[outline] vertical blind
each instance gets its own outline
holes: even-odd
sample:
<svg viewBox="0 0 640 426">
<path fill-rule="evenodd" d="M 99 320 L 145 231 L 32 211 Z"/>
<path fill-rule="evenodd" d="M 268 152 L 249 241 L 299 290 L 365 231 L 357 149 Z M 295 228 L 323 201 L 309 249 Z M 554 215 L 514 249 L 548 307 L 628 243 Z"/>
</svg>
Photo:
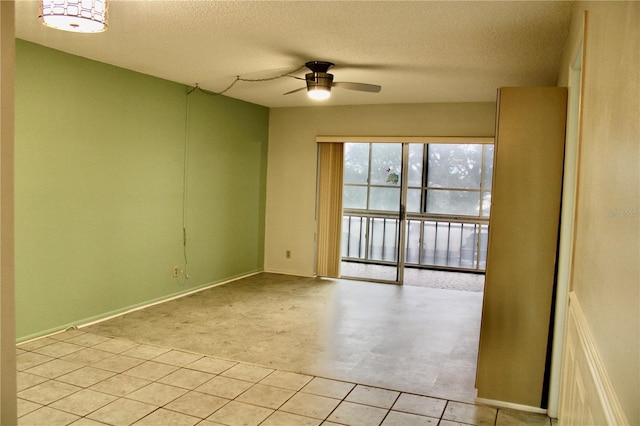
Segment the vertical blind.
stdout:
<svg viewBox="0 0 640 426">
<path fill-rule="evenodd" d="M 317 276 L 338 278 L 340 274 L 341 247 L 340 242 L 341 235 L 342 205 L 343 149 L 343 143 L 318 143 L 319 157 L 318 202 L 318 233 L 317 256 Z"/>
</svg>

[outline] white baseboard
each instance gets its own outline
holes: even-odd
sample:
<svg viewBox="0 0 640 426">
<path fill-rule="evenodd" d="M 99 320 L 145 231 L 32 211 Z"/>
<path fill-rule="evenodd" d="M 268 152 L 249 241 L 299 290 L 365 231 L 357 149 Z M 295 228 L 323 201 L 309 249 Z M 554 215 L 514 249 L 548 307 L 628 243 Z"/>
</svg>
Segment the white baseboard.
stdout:
<svg viewBox="0 0 640 426">
<path fill-rule="evenodd" d="M 262 273 L 264 271 L 261 270 L 230 278 L 226 280 L 219 282 L 204 284 L 194 289 L 169 296 L 153 300 L 152 301 L 115 311 L 113 311 L 59 327 L 41 332 L 35 335 L 21 339 L 16 343 L 21 344 L 37 340 L 49 336 L 65 332 L 67 330 L 76 328 L 78 329 L 83 328 L 109 320 L 137 311 L 153 306 L 181 298 L 212 288 L 223 285 Z"/>
<path fill-rule="evenodd" d="M 219 286 L 256 275 L 262 273 L 262 271 L 257 271 L 248 274 L 232 278 L 224 281 L 206 284 L 202 286 L 192 290 L 159 300 L 129 309 L 125 311 L 90 322 L 84 323 L 76 327 L 78 328 L 84 328 L 99 323 L 137 311 L 174 300 L 178 299 L 197 293 Z"/>
<path fill-rule="evenodd" d="M 269 268 L 264 270 L 264 273 L 266 273 L 284 275 L 293 276 L 307 278 L 313 278 L 317 276 L 313 274 L 310 275 L 293 271 L 289 271 L 276 269 Z"/>
</svg>

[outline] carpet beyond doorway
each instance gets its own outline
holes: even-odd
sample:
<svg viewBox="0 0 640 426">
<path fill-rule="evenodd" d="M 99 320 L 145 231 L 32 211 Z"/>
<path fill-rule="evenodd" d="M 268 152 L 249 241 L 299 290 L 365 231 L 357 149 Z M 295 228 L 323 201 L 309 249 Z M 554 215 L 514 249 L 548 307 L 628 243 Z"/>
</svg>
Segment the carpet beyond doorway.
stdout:
<svg viewBox="0 0 640 426">
<path fill-rule="evenodd" d="M 405 271 L 405 285 L 451 290 L 478 292 L 484 291 L 484 283 L 485 275 L 483 274 L 429 270 L 423 270 L 408 268 Z"/>
</svg>

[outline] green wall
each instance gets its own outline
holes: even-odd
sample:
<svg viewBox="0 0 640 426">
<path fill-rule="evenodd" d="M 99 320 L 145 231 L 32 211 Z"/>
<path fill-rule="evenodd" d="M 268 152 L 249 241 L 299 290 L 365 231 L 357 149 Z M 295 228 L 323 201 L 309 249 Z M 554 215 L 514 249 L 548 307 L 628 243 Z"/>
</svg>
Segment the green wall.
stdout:
<svg viewBox="0 0 640 426">
<path fill-rule="evenodd" d="M 16 68 L 16 152 L 15 167 L 17 340 L 24 340 L 86 322 L 211 284 L 262 270 L 264 254 L 264 220 L 269 109 L 233 99 L 196 92 L 189 95 L 188 140 L 185 136 L 187 90 L 185 86 L 17 40 Z M 185 140 L 187 149 L 187 175 L 186 218 L 189 279 L 172 277 L 174 264 L 184 270 L 182 227 Z"/>
</svg>

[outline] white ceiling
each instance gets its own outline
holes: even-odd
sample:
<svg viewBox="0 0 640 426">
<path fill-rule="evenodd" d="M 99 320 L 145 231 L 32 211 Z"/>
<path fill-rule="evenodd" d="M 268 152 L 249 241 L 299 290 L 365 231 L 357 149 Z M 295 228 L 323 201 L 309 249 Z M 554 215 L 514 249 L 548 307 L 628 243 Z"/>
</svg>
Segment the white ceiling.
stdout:
<svg viewBox="0 0 640 426">
<path fill-rule="evenodd" d="M 571 1 L 277 1 L 142 1 L 110 0 L 109 5 L 109 30 L 98 34 L 76 34 L 46 28 L 38 21 L 38 1 L 24 0 L 16 4 L 16 33 L 19 38 L 88 58 L 192 86 L 196 84 L 209 91 L 220 92 L 229 86 L 237 76 L 249 79 L 269 78 L 297 69 L 310 60 L 330 61 L 336 64 L 332 71 L 336 81 L 352 81 L 382 85 L 382 91 L 377 94 L 334 88 L 331 98 L 322 104 L 338 105 L 445 102 L 494 102 L 497 88 L 504 86 L 540 86 L 555 85 L 573 6 Z M 239 81 L 224 95 L 270 107 L 311 106 L 319 103 L 307 98 L 305 91 L 283 96 L 285 92 L 304 86 L 304 81 L 285 77 L 271 81 L 251 82 Z M 306 69 L 297 71 L 296 76 L 304 77 Z"/>
</svg>

